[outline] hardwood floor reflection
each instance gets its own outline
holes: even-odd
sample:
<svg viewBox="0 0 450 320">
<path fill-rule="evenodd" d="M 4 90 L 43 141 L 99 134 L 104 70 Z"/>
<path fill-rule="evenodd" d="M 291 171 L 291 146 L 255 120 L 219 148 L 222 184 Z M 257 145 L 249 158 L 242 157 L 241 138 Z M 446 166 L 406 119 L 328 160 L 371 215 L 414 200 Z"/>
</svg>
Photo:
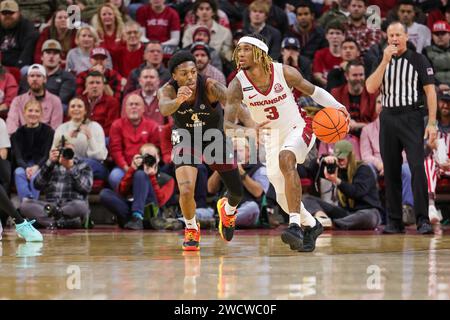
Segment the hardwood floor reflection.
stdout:
<svg viewBox="0 0 450 320">
<path fill-rule="evenodd" d="M 18 240 L 12 231 L 6 231 L 0 244 L 0 299 L 450 299 L 450 230 L 435 236 L 420 236 L 414 234 L 383 236 L 375 232 L 343 233 L 329 232 L 320 237 L 315 253 L 303 253 L 293 252 L 280 241 L 280 230 L 238 231 L 232 242 L 224 243 L 216 232 L 203 232 L 200 253 L 183 253 L 181 249 L 182 234 L 172 232 L 126 232 L 115 229 L 100 229 L 70 232 L 59 231 L 45 234 L 45 243 L 25 243 Z"/>
</svg>

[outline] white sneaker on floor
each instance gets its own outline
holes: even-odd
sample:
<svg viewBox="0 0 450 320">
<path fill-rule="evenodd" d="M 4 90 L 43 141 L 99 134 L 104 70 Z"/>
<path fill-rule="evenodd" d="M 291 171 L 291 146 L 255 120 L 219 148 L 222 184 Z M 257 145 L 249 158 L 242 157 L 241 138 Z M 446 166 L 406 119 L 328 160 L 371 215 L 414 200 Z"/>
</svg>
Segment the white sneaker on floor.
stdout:
<svg viewBox="0 0 450 320">
<path fill-rule="evenodd" d="M 328 216 L 320 214 L 316 214 L 315 217 L 322 225 L 324 229 L 328 229 L 332 228 L 332 221 Z"/>
<path fill-rule="evenodd" d="M 434 205 L 430 205 L 429 208 L 429 219 L 431 224 L 439 224 L 442 219 L 443 219 L 442 215 L 440 211 L 438 211 Z"/>
</svg>

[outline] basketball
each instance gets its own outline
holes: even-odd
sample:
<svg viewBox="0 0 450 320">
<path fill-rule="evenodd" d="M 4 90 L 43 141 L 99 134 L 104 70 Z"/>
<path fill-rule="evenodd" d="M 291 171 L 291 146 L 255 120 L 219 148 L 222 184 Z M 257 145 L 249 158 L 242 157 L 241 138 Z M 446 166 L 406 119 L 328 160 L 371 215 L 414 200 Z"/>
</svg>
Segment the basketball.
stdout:
<svg viewBox="0 0 450 320">
<path fill-rule="evenodd" d="M 312 125 L 314 133 L 320 141 L 327 143 L 334 143 L 344 139 L 347 134 L 348 124 L 344 113 L 336 109 L 330 107 L 326 107 L 317 112 L 313 119 L 313 123 Z"/>
</svg>

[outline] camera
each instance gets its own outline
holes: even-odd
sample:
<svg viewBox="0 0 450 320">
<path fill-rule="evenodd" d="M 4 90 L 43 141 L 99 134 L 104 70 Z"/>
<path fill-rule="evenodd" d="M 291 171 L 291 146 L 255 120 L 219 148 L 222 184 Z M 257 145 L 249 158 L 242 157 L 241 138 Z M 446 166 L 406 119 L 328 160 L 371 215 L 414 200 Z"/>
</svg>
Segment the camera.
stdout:
<svg viewBox="0 0 450 320">
<path fill-rule="evenodd" d="M 69 148 L 65 148 L 66 138 L 65 140 L 64 134 L 61 139 L 61 146 L 59 150 L 60 154 L 63 158 L 67 160 L 71 160 L 73 159 L 75 154 L 74 153 L 73 149 Z"/>
<path fill-rule="evenodd" d="M 335 160 L 334 162 L 330 164 L 325 162 L 325 157 L 323 157 L 320 159 L 319 168 L 319 177 L 321 178 L 325 178 L 324 173 L 324 169 L 326 168 L 328 174 L 332 174 L 335 173 L 337 167 L 337 163 Z"/>
<path fill-rule="evenodd" d="M 141 166 L 139 166 L 138 170 L 143 170 L 145 165 L 149 167 L 153 167 L 156 163 L 157 162 L 156 158 L 152 155 L 145 153 L 142 157 L 142 162 Z"/>
<path fill-rule="evenodd" d="M 63 212 L 61 207 L 59 205 L 55 205 L 47 204 L 44 208 L 44 212 L 50 217 L 55 217 L 53 218 L 58 219 L 62 217 L 63 216 Z"/>
</svg>

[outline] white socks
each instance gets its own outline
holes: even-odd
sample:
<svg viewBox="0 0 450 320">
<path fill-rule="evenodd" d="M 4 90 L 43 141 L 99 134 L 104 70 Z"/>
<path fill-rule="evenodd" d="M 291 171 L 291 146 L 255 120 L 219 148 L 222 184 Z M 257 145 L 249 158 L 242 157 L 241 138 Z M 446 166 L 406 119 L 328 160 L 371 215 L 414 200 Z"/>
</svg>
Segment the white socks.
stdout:
<svg viewBox="0 0 450 320">
<path fill-rule="evenodd" d="M 316 221 L 314 217 L 306 210 L 302 202 L 301 203 L 301 213 L 300 213 L 302 225 L 305 226 L 313 227 L 316 225 Z"/>
<path fill-rule="evenodd" d="M 295 225 L 296 223 L 299 227 L 301 224 L 300 214 L 298 213 L 290 213 L 289 216 L 289 224 L 295 223 Z"/>
<path fill-rule="evenodd" d="M 228 201 L 226 201 L 225 205 L 225 209 L 226 215 L 234 215 L 236 211 L 236 207 L 233 207 L 229 205 Z"/>
<path fill-rule="evenodd" d="M 195 215 L 192 219 L 188 219 L 184 218 L 187 230 L 188 229 L 193 229 L 198 230 L 198 226 L 196 222 L 196 218 Z"/>
</svg>

